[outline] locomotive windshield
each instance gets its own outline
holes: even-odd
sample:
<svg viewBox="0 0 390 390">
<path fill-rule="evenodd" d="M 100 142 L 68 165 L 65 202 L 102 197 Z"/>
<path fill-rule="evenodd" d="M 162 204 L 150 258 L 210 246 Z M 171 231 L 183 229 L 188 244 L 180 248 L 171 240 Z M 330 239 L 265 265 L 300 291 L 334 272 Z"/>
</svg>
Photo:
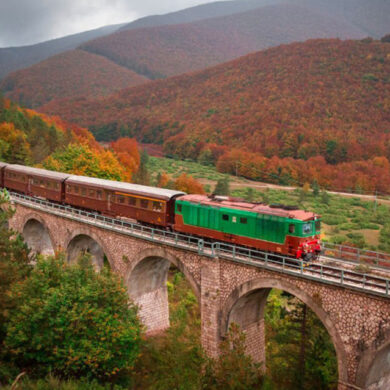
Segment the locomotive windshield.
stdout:
<svg viewBox="0 0 390 390">
<path fill-rule="evenodd" d="M 312 224 L 310 223 L 304 223 L 302 226 L 302 232 L 304 235 L 308 235 L 312 233 Z"/>
</svg>

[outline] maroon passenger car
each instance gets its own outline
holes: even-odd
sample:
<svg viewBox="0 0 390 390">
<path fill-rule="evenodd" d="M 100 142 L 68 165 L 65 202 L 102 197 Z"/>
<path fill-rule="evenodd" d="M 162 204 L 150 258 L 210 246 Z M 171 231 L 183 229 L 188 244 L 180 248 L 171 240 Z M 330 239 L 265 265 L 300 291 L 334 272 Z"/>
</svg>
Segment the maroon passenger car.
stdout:
<svg viewBox="0 0 390 390">
<path fill-rule="evenodd" d="M 64 202 L 64 182 L 69 176 L 69 174 L 60 173 L 43 169 L 36 168 L 18 165 L 9 165 L 5 167 L 4 186 L 9 189 L 37 197 L 40 197 L 58 202 Z"/>
<path fill-rule="evenodd" d="M 75 206 L 98 211 L 104 214 L 115 216 L 124 217 L 154 225 L 165 226 L 171 226 L 174 222 L 174 202 L 176 197 L 184 194 L 183 192 L 122 182 L 79 176 L 71 176 L 66 180 L 65 197 L 65 203 Z"/>
<path fill-rule="evenodd" d="M 4 186 L 4 177 L 5 167 L 9 164 L 2 162 L 0 162 L 0 188 L 3 188 Z"/>
</svg>

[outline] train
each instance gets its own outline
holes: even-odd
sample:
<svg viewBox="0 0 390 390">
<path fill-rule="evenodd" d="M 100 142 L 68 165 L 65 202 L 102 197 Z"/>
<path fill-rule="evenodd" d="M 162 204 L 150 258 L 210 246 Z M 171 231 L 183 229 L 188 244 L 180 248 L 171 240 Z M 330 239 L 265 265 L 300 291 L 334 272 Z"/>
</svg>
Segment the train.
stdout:
<svg viewBox="0 0 390 390">
<path fill-rule="evenodd" d="M 317 258 L 321 251 L 320 239 L 321 227 L 321 218 L 317 214 L 289 206 L 248 202 L 241 199 L 224 196 L 215 196 L 188 194 L 180 191 L 63 173 L 37 168 L 0 162 L 0 187 L 30 196 L 97 212 L 103 215 L 135 221 L 139 223 L 199 237 L 209 240 L 220 241 L 309 261 Z"/>
</svg>

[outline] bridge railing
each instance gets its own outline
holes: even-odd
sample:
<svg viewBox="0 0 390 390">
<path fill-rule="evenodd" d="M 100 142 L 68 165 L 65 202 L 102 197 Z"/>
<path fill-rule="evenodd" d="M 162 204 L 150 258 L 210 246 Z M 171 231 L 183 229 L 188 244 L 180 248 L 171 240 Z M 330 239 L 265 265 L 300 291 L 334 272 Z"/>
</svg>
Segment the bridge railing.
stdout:
<svg viewBox="0 0 390 390">
<path fill-rule="evenodd" d="M 135 237 L 195 252 L 201 255 L 213 258 L 222 258 L 237 262 L 305 278 L 329 284 L 339 285 L 383 296 L 390 297 L 390 279 L 362 273 L 336 266 L 326 265 L 319 262 L 307 264 L 301 260 L 271 253 L 221 242 L 213 242 L 200 238 L 167 230 L 154 228 L 126 220 L 114 218 L 87 211 L 74 208 L 70 206 L 58 204 L 16 193 L 11 193 L 13 201 L 43 210 L 61 216 Z"/>
<path fill-rule="evenodd" d="M 364 263 L 368 265 L 372 265 L 383 268 L 390 269 L 390 254 L 375 251 L 367 250 L 345 245 L 340 245 L 327 242 L 323 242 L 322 245 L 324 255 L 330 257 L 347 260 L 351 262 L 360 263 Z"/>
</svg>

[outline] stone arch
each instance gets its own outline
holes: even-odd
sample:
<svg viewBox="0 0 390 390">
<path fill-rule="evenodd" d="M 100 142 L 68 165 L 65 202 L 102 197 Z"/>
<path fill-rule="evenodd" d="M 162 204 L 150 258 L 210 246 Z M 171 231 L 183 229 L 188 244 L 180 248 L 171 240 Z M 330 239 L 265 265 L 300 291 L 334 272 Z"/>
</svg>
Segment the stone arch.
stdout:
<svg viewBox="0 0 390 390">
<path fill-rule="evenodd" d="M 264 310 L 269 292 L 274 288 L 287 292 L 301 300 L 304 303 L 316 314 L 323 324 L 331 337 L 336 352 L 337 360 L 339 381 L 347 382 L 348 380 L 346 351 L 343 342 L 328 313 L 324 311 L 320 303 L 304 291 L 298 288 L 289 282 L 281 279 L 262 278 L 247 282 L 234 289 L 231 293 L 223 307 L 221 315 L 221 339 L 225 336 L 230 322 L 238 320 L 238 324 L 246 331 L 248 330 L 250 342 L 254 341 L 254 332 L 261 332 L 260 338 L 260 342 L 254 342 L 255 346 L 259 346 L 263 349 L 255 358 L 265 358 L 264 345 Z M 252 353 L 250 347 L 248 353 Z M 254 307 L 257 302 L 257 308 Z M 254 312 L 249 312 L 254 309 Z"/>
<path fill-rule="evenodd" d="M 129 295 L 140 308 L 140 316 L 150 333 L 166 329 L 169 325 L 169 314 L 167 284 L 168 271 L 171 264 L 175 266 L 184 274 L 199 302 L 200 302 L 200 288 L 196 282 L 188 269 L 181 260 L 162 247 L 146 248 L 137 254 L 135 261 L 127 272 L 126 283 Z"/>
<path fill-rule="evenodd" d="M 113 268 L 112 259 L 108 249 L 102 240 L 98 236 L 88 229 L 84 228 L 80 228 L 73 231 L 71 237 L 67 241 L 65 246 L 67 255 L 67 261 L 71 263 L 77 260 L 77 259 L 83 251 L 90 253 L 92 257 L 92 261 L 96 269 L 99 270 L 103 267 L 104 261 L 104 256 L 106 256 L 111 268 Z"/>
<path fill-rule="evenodd" d="M 359 367 L 357 373 L 357 385 L 368 390 L 386 390 L 390 388 L 390 329 L 388 329 L 384 332 L 379 331 L 379 336 L 376 341 L 364 353 L 359 363 Z M 379 346 L 380 341 L 385 341 Z"/>
<path fill-rule="evenodd" d="M 49 229 L 43 218 L 39 215 L 35 213 L 29 213 L 24 219 L 21 233 L 26 243 L 33 253 L 47 255 L 54 255 L 55 251 L 55 242 Z"/>
</svg>

